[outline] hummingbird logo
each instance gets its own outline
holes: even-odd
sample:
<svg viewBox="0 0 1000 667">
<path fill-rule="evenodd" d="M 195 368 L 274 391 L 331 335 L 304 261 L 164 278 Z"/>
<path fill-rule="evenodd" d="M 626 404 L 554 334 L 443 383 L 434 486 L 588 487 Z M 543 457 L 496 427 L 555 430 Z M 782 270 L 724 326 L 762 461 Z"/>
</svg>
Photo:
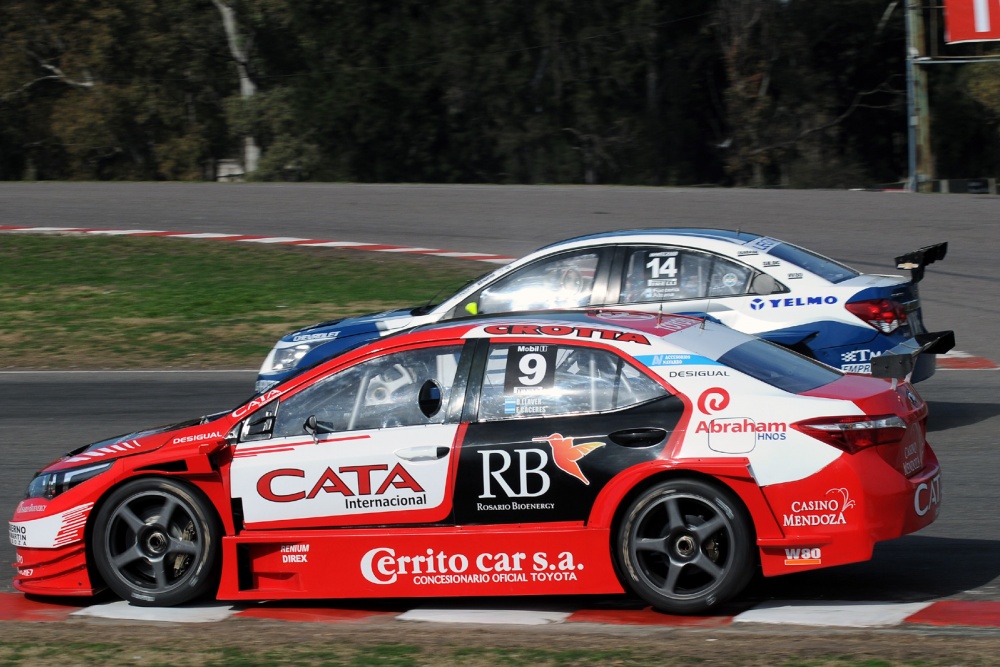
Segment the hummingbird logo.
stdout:
<svg viewBox="0 0 1000 667">
<path fill-rule="evenodd" d="M 589 481 L 580 468 L 577 462 L 596 449 L 603 447 L 606 443 L 597 441 L 578 444 L 573 444 L 574 437 L 565 437 L 557 432 L 547 437 L 533 438 L 533 442 L 546 442 L 551 446 L 554 462 L 558 468 L 580 480 L 585 484 L 590 485 Z"/>
</svg>

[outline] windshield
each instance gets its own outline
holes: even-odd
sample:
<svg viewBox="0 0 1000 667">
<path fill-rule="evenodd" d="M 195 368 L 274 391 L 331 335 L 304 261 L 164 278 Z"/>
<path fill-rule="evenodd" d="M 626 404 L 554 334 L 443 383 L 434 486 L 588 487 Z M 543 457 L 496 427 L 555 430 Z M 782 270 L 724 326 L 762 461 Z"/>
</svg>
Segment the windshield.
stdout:
<svg viewBox="0 0 1000 667">
<path fill-rule="evenodd" d="M 546 257 L 523 267 L 492 283 L 480 293 L 477 313 L 481 314 L 580 307 L 590 304 L 600 256 L 599 250 L 585 248 Z"/>
<path fill-rule="evenodd" d="M 440 288 L 426 303 L 411 310 L 411 315 L 416 316 L 427 314 L 442 302 L 460 292 L 470 285 L 493 272 L 485 272 L 475 277 L 465 281 L 457 288 L 453 288 L 449 285 Z M 448 292 L 448 296 L 445 300 L 439 298 L 442 294 Z"/>
</svg>

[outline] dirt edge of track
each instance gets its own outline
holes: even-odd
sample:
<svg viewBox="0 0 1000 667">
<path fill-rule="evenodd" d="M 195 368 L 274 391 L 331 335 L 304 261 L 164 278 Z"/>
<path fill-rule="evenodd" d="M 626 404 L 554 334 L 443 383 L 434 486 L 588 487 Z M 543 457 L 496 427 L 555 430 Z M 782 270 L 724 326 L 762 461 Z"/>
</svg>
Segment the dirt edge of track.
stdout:
<svg viewBox="0 0 1000 667">
<path fill-rule="evenodd" d="M 43 623 L 3 622 L 0 655 L 6 645 L 28 644 L 52 647 L 95 644 L 122 647 L 126 653 L 144 652 L 144 663 L 191 664 L 192 652 L 209 657 L 212 652 L 237 649 L 249 654 L 262 653 L 285 656 L 290 663 L 309 664 L 312 656 L 331 652 L 344 657 L 361 654 L 374 647 L 390 645 L 414 647 L 413 664 L 470 664 L 469 649 L 480 649 L 485 655 L 497 651 L 587 652 L 620 651 L 628 664 L 692 664 L 692 660 L 751 666 L 783 664 L 791 660 L 834 660 L 839 664 L 877 660 L 895 663 L 1000 665 L 1000 633 L 965 628 L 962 632 L 910 626 L 900 629 L 854 631 L 785 626 L 779 631 L 759 626 L 704 630 L 582 624 L 524 627 L 433 625 L 389 620 L 363 623 L 292 623 L 255 619 L 235 619 L 209 624 L 161 624 L 83 619 Z M 31 663 L 64 665 L 66 656 L 52 655 L 49 663 L 33 659 Z M 460 649 L 464 652 L 452 661 L 450 656 Z M 185 647 L 172 653 L 167 647 Z"/>
</svg>

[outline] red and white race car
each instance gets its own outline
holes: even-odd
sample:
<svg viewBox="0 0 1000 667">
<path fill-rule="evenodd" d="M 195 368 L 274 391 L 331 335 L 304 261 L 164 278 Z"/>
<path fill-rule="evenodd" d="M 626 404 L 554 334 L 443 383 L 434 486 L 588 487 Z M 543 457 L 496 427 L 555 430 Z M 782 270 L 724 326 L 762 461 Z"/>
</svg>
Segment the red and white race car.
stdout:
<svg viewBox="0 0 1000 667">
<path fill-rule="evenodd" d="M 875 543 L 918 530 L 936 519 L 941 499 L 939 463 L 925 439 L 926 405 L 908 381 L 848 374 L 717 324 L 687 317 L 613 311 L 588 311 L 499 316 L 438 324 L 381 338 L 287 380 L 232 411 L 89 445 L 60 458 L 34 477 L 10 524 L 10 539 L 17 549 L 16 589 L 38 595 L 92 595 L 106 586 L 136 605 L 175 605 L 208 594 L 227 600 L 636 593 L 663 612 L 698 613 L 737 595 L 758 567 L 768 576 L 868 560 Z M 884 356 L 885 369 L 910 370 L 898 357 Z"/>
</svg>

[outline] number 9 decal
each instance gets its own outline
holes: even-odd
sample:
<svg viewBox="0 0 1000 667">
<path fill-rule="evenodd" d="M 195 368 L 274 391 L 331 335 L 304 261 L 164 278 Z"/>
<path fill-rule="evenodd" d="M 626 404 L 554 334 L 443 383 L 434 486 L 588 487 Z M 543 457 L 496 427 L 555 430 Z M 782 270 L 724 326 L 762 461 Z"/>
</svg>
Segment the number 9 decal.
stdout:
<svg viewBox="0 0 1000 667">
<path fill-rule="evenodd" d="M 510 346 L 508 350 L 504 386 L 505 394 L 509 395 L 519 391 L 548 389 L 554 386 L 557 346 L 545 344 L 536 344 L 524 345 L 516 344 Z"/>
<path fill-rule="evenodd" d="M 530 353 L 521 357 L 518 367 L 521 372 L 525 374 L 518 377 L 520 385 L 533 386 L 538 385 L 544 378 L 546 373 L 547 365 L 545 357 L 538 353 Z"/>
</svg>

